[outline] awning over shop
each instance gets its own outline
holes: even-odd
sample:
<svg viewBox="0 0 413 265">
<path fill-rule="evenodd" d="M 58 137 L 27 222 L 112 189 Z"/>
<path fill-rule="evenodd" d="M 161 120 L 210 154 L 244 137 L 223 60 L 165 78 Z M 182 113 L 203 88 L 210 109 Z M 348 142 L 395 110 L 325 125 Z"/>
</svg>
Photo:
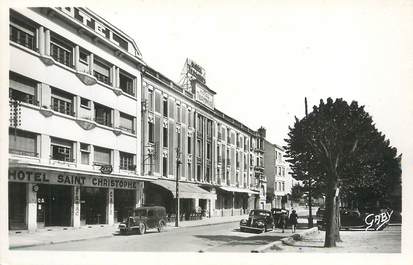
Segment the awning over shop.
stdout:
<svg viewBox="0 0 413 265">
<path fill-rule="evenodd" d="M 187 183 L 183 182 L 179 182 L 179 196 L 180 198 L 201 199 L 206 199 L 215 200 L 217 197 L 217 195 L 207 191 L 201 188 L 195 184 Z M 176 198 L 176 182 L 167 180 L 158 179 L 150 183 L 158 185 L 168 190 L 172 193 L 173 197 Z"/>
<path fill-rule="evenodd" d="M 217 187 L 220 189 L 224 191 L 231 192 L 245 193 L 254 194 L 259 194 L 259 192 L 253 191 L 249 189 L 238 188 L 236 187 L 226 186 L 224 187 Z"/>
</svg>

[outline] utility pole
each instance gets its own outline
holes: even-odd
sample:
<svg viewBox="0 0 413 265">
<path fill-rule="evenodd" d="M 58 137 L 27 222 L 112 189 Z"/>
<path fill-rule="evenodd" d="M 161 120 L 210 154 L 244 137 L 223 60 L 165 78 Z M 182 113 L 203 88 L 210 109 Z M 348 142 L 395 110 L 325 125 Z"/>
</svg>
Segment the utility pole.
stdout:
<svg viewBox="0 0 413 265">
<path fill-rule="evenodd" d="M 312 207 L 312 203 L 311 188 L 311 176 L 307 174 L 308 178 L 308 200 L 309 212 L 308 223 L 308 227 L 311 228 L 313 227 Z M 305 114 L 306 118 L 308 114 L 307 105 L 307 99 L 305 96 Z"/>
<path fill-rule="evenodd" d="M 178 146 L 176 149 L 176 212 L 175 227 L 179 227 L 180 209 L 179 190 L 179 165 L 181 164 L 180 157 L 180 150 Z"/>
</svg>

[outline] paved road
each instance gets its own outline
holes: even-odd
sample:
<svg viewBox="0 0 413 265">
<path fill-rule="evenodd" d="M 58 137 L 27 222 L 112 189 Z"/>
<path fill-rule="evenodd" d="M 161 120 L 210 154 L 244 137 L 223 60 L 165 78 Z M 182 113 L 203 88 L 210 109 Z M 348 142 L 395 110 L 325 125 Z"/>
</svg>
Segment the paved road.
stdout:
<svg viewBox="0 0 413 265">
<path fill-rule="evenodd" d="M 149 231 L 144 235 L 130 235 L 126 236 L 122 235 L 115 235 L 111 237 L 74 242 L 24 248 L 20 250 L 54 250 L 77 251 L 171 251 L 182 251 L 197 252 L 201 251 L 208 252 L 249 252 L 259 246 L 278 240 L 288 235 L 287 233 L 280 235 L 276 233 L 269 232 L 261 234 L 239 232 L 238 229 L 239 222 L 219 224 L 209 226 L 193 227 L 174 229 L 160 233 L 153 231 Z"/>
</svg>

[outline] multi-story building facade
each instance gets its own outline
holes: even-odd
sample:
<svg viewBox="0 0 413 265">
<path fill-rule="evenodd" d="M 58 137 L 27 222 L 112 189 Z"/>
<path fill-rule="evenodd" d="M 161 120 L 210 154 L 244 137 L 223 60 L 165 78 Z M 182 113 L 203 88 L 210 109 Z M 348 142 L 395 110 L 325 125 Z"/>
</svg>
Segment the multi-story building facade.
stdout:
<svg viewBox="0 0 413 265">
<path fill-rule="evenodd" d="M 285 153 L 284 149 L 280 146 L 275 144 L 270 143 L 269 141 L 265 141 L 265 167 L 264 171 L 268 181 L 267 186 L 267 203 L 271 203 L 271 208 L 286 208 L 288 199 L 287 194 L 290 193 L 293 181 L 291 174 L 289 174 L 289 167 L 284 157 Z"/>
<path fill-rule="evenodd" d="M 214 93 L 201 78 L 187 79 L 188 85 L 178 85 L 157 71 L 146 65 L 134 40 L 90 10 L 83 8 L 66 7 L 62 8 L 26 8 L 10 10 L 10 81 L 9 88 L 10 110 L 9 146 L 9 228 L 34 230 L 46 226 L 79 226 L 93 224 L 112 224 L 126 217 L 130 209 L 145 203 L 165 206 L 169 214 L 174 213 L 175 179 L 179 176 L 181 211 L 184 219 L 190 219 L 191 214 L 200 210 L 204 216 L 222 216 L 242 214 L 253 208 L 264 207 L 267 188 L 264 172 L 264 151 L 265 129 L 253 130 L 218 110 L 214 104 Z"/>
<path fill-rule="evenodd" d="M 86 224 L 112 224 L 126 217 L 128 209 L 140 204 L 143 199 L 143 183 L 155 177 L 140 175 L 141 153 L 140 123 L 141 119 L 141 68 L 144 64 L 137 46 L 131 38 L 88 9 L 78 8 L 26 8 L 10 10 L 10 78 L 9 93 L 11 112 L 11 121 L 9 133 L 9 229 L 33 229 L 46 226 L 80 226 Z"/>
<path fill-rule="evenodd" d="M 175 211 L 175 181 L 178 173 L 180 185 L 180 210 L 182 214 L 181 219 L 188 219 L 199 209 L 207 216 L 223 216 L 244 214 L 249 210 L 260 206 L 260 201 L 265 201 L 265 179 L 262 173 L 263 169 L 263 150 L 261 142 L 266 135 L 252 130 L 215 108 L 214 99 L 215 92 L 208 87 L 203 80 L 191 79 L 187 88 L 183 88 L 152 68 L 146 67 L 143 76 L 142 98 L 143 102 L 142 129 L 143 140 L 142 159 L 142 175 L 154 175 L 158 180 L 145 186 L 145 202 L 153 204 L 160 204 L 166 206 L 168 213 L 173 216 Z"/>
</svg>

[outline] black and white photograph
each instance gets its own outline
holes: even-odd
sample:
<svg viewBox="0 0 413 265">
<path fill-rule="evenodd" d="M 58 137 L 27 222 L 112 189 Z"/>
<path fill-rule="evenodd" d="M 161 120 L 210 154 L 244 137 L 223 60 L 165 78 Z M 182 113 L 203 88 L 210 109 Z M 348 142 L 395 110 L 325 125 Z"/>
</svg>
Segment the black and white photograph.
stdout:
<svg viewBox="0 0 413 265">
<path fill-rule="evenodd" d="M 1 264 L 295 264 L 412 264 L 410 229 L 411 209 L 409 191 L 413 144 L 413 1 L 200 1 L 109 1 L 33 3 L 20 1 L 2 4 L 2 49 L 1 138 Z"/>
</svg>

